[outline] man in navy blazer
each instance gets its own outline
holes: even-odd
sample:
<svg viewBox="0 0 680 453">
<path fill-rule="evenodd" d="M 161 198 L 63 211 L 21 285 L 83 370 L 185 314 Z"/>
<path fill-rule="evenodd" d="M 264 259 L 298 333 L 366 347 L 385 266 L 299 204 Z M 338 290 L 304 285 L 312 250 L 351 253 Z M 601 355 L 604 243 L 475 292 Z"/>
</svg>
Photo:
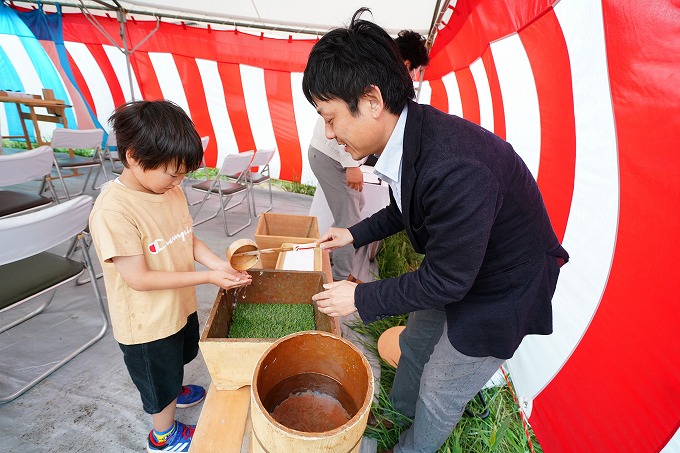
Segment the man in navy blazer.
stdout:
<svg viewBox="0 0 680 453">
<path fill-rule="evenodd" d="M 326 136 L 337 140 L 357 160 L 370 154 L 380 155 L 374 169 L 390 186 L 391 205 L 348 229 L 332 228 L 319 239 L 322 247 L 330 249 L 353 243 L 355 248 L 385 238 L 404 229 L 416 251 L 425 255 L 420 268 L 396 278 L 357 285 L 351 282 L 329 283 L 314 299 L 321 311 L 333 316 L 344 316 L 357 311 L 365 323 L 397 314 L 410 313 L 406 328 L 400 337 L 401 357 L 390 397 L 399 411 L 414 419 L 413 425 L 402 434 L 395 452 L 434 452 L 445 442 L 461 416 L 466 404 L 516 350 L 525 335 L 552 333 L 552 299 L 560 268 L 569 258 L 554 233 L 535 179 L 512 146 L 492 133 L 468 121 L 413 102 L 413 84 L 389 35 L 376 24 L 358 19 L 364 8 L 356 12 L 349 27 L 330 31 L 313 47 L 303 79 L 303 92 L 326 122 Z"/>
</svg>

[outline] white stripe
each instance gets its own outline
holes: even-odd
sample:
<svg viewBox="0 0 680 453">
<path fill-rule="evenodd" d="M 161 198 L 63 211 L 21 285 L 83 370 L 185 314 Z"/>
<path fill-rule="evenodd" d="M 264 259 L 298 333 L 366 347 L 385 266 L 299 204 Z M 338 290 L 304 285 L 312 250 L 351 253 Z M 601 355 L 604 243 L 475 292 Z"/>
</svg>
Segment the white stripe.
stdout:
<svg viewBox="0 0 680 453">
<path fill-rule="evenodd" d="M 155 53 L 149 52 L 148 55 L 151 62 L 164 98 L 174 102 L 184 109 L 188 116 L 191 117 L 191 113 L 188 104 L 183 85 L 172 55 L 169 53 Z"/>
<path fill-rule="evenodd" d="M 113 68 L 123 93 L 125 100 L 128 102 L 132 100 L 132 95 L 130 89 L 130 84 L 128 75 L 127 64 L 124 54 L 115 47 L 107 45 L 102 45 L 103 48 Z M 135 94 L 135 100 L 142 100 L 140 89 L 135 75 L 132 71 L 132 82 Z"/>
<path fill-rule="evenodd" d="M 506 139 L 523 159 L 535 178 L 537 177 L 540 158 L 540 115 L 537 94 L 533 74 L 530 63 L 520 39 L 516 33 L 493 43 L 490 47 L 495 61 L 502 95 L 506 120 Z"/>
<path fill-rule="evenodd" d="M 309 165 L 308 156 L 308 149 L 313 133 L 314 127 L 319 116 L 314 107 L 307 101 L 302 90 L 302 73 L 291 73 L 292 96 L 295 115 L 296 124 L 300 141 L 303 168 L 302 169 L 301 181 L 303 184 L 316 185 L 317 181 Z"/>
<path fill-rule="evenodd" d="M 208 109 L 214 132 L 217 146 L 217 156 L 216 167 L 220 168 L 225 157 L 229 154 L 237 154 L 239 151 L 232 125 L 226 105 L 224 89 L 220 76 L 217 63 L 215 61 L 196 59 L 197 66 L 202 80 Z"/>
<path fill-rule="evenodd" d="M 41 94 L 43 86 L 37 71 L 19 37 L 15 35 L 0 34 L 0 46 L 4 51 L 19 77 L 26 93 L 35 94 Z"/>
<path fill-rule="evenodd" d="M 423 82 L 420 88 L 420 92 L 416 94 L 418 94 L 417 100 L 419 104 L 423 104 L 430 105 L 431 101 L 431 87 L 428 81 L 423 81 Z M 414 86 L 416 89 L 418 84 L 416 81 Z"/>
<path fill-rule="evenodd" d="M 277 146 L 267 99 L 263 69 L 245 65 L 240 65 L 241 76 L 245 101 L 250 124 L 257 149 L 269 148 Z"/>
<path fill-rule="evenodd" d="M 680 429 L 678 429 L 670 440 L 666 445 L 661 451 L 660 453 L 676 453 L 680 452 Z"/>
<path fill-rule="evenodd" d="M 42 95 L 42 90 L 43 86 L 38 73 L 21 40 L 18 36 L 12 35 L 0 34 L 0 45 L 10 61 L 19 77 L 26 93 Z M 56 128 L 56 123 L 39 122 L 40 134 L 43 139 L 50 139 L 53 130 Z M 57 75 L 59 74 L 46 53 L 44 53 L 45 59 L 52 67 Z M 42 108 L 38 108 L 35 113 L 42 114 L 47 112 Z"/>
<path fill-rule="evenodd" d="M 112 96 L 107 82 L 97 62 L 85 44 L 72 42 L 65 42 L 65 46 L 81 73 L 86 83 L 92 98 L 97 118 L 106 131 L 110 130 L 108 119 L 115 108 Z"/>
<path fill-rule="evenodd" d="M 513 379 L 520 394 L 530 398 L 535 397 L 567 361 L 588 327 L 605 289 L 613 257 L 617 232 L 619 197 L 619 182 L 616 139 L 608 76 L 602 11 L 600 2 L 561 2 L 556 5 L 555 12 L 565 37 L 570 58 L 576 125 L 576 165 L 573 200 L 563 244 L 572 257 L 570 263 L 562 269 L 553 303 L 554 332 L 551 336 L 527 337 L 510 363 Z"/>
<path fill-rule="evenodd" d="M 477 91 L 480 109 L 480 125 L 489 131 L 494 133 L 494 128 L 493 107 L 489 83 L 485 67 L 481 58 L 479 58 L 469 66 L 477 89 Z"/>
<path fill-rule="evenodd" d="M 452 72 L 442 77 L 442 81 L 445 87 L 447 92 L 448 104 L 448 113 L 462 117 L 462 102 L 459 89 L 458 83 L 454 72 Z"/>
</svg>

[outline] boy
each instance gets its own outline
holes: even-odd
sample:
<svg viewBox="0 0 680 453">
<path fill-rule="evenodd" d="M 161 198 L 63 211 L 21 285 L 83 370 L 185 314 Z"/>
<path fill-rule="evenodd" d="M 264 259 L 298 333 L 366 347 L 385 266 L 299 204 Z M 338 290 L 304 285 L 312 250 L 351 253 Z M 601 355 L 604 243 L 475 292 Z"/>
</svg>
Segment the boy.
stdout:
<svg viewBox="0 0 680 453">
<path fill-rule="evenodd" d="M 414 86 L 395 43 L 382 28 L 358 17 L 367 9 L 359 9 L 347 28 L 331 30 L 313 46 L 303 77 L 303 92 L 326 122 L 326 136 L 344 146 L 355 160 L 374 153 L 380 155 L 374 171 L 390 186 L 391 205 L 347 229 L 332 228 L 317 241 L 328 250 L 354 243 L 355 248 L 405 230 L 415 250 L 426 256 L 418 269 L 398 277 L 358 285 L 348 281 L 324 284 L 326 290 L 314 296 L 320 311 L 335 317 L 357 312 L 365 323 L 389 316 L 409 313 L 406 328 L 400 337 L 401 356 L 390 395 L 396 409 L 413 420 L 413 425 L 403 432 L 393 451 L 401 453 L 436 452 L 453 431 L 467 403 L 515 351 L 526 335 L 552 333 L 552 300 L 560 269 L 569 257 L 555 235 L 536 181 L 510 144 L 474 123 L 413 102 Z"/>
<path fill-rule="evenodd" d="M 128 372 L 140 392 L 144 410 L 153 416 L 153 429 L 148 436 L 147 451 L 188 451 L 195 428 L 175 420 L 175 407 L 188 407 L 199 403 L 205 396 L 205 390 L 198 386 L 182 386 L 183 367 L 197 356 L 199 333 L 195 285 L 211 283 L 225 289 L 247 285 L 252 281 L 247 273 L 234 271 L 230 265 L 212 252 L 192 233 L 192 219 L 180 184 L 186 173 L 199 167 L 203 153 L 200 138 L 192 122 L 180 107 L 168 101 L 136 101 L 119 106 L 109 120 L 116 135 L 119 155 L 124 168 L 120 177 L 105 186 L 96 201 L 90 216 L 90 228 L 97 253 L 102 264 L 113 333 L 123 353 Z M 194 261 L 208 267 L 208 271 L 195 272 Z"/>
</svg>

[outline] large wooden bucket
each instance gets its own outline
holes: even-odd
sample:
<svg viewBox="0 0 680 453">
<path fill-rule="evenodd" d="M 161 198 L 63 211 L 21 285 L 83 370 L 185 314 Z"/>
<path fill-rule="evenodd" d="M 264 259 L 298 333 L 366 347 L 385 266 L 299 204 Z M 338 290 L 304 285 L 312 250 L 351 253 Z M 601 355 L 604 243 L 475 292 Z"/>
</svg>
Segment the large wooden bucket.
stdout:
<svg viewBox="0 0 680 453">
<path fill-rule="evenodd" d="M 358 452 L 369 414 L 373 395 L 373 379 L 371 367 L 361 352 L 347 340 L 322 331 L 307 331 L 293 334 L 280 339 L 269 347 L 261 357 L 256 367 L 251 388 L 252 452 L 276 453 L 281 452 Z"/>
</svg>

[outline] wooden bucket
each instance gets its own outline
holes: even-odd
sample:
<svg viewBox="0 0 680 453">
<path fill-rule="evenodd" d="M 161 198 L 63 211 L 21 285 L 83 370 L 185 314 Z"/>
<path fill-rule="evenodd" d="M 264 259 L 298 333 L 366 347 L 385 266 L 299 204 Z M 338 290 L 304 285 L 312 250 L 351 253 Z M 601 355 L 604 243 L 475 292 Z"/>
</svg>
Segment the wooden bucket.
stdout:
<svg viewBox="0 0 680 453">
<path fill-rule="evenodd" d="M 373 395 L 373 377 L 370 365 L 361 352 L 347 340 L 321 331 L 306 331 L 289 335 L 280 339 L 269 347 L 261 357 L 255 369 L 251 389 L 252 453 L 296 452 L 358 452 L 369 414 Z"/>
</svg>

